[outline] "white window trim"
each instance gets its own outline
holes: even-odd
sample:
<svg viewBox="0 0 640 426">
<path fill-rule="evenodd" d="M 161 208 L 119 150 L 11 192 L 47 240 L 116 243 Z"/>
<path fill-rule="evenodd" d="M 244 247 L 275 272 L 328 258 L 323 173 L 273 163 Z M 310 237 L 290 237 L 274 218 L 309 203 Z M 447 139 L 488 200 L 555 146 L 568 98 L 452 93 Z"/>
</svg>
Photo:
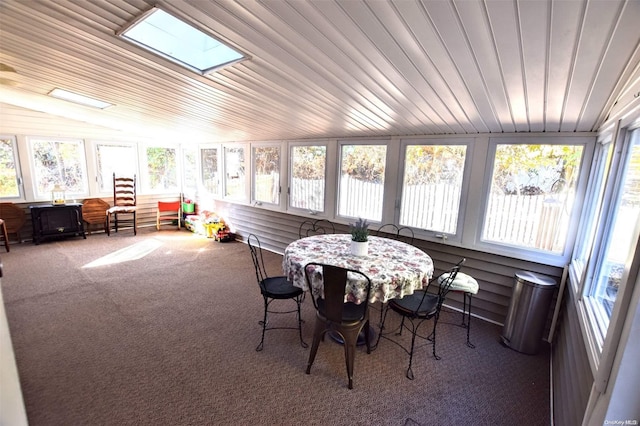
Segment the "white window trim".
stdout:
<svg viewBox="0 0 640 426">
<path fill-rule="evenodd" d="M 43 140 L 50 140 L 76 142 L 80 142 L 82 145 L 82 151 L 84 155 L 81 157 L 81 161 L 84 171 L 85 185 L 85 191 L 77 192 L 66 192 L 66 197 L 70 199 L 80 199 L 90 197 L 90 191 L 87 155 L 87 141 L 81 138 L 71 137 L 41 136 L 27 136 L 25 139 L 25 145 L 28 156 L 30 193 L 32 200 L 36 202 L 50 201 L 50 194 L 38 194 L 35 180 L 34 180 L 36 168 L 33 157 L 34 154 L 32 141 Z"/>
<path fill-rule="evenodd" d="M 181 190 L 181 176 L 182 174 L 180 156 L 181 154 L 180 145 L 176 143 L 164 143 L 160 142 L 156 143 L 148 142 L 138 143 L 138 172 L 137 174 L 138 186 L 137 190 L 138 194 L 151 195 L 172 194 Z M 148 180 L 148 173 L 147 148 L 153 148 L 174 149 L 176 153 L 176 187 L 171 189 L 157 190 L 150 188 L 150 183 Z"/>
<path fill-rule="evenodd" d="M 221 199 L 226 202 L 244 205 L 250 205 L 251 195 L 251 183 L 252 179 L 251 170 L 251 165 L 246 163 L 251 161 L 251 152 L 249 143 L 231 143 L 229 144 L 222 144 L 221 153 L 221 158 L 219 158 L 219 163 L 222 167 L 220 175 L 222 184 L 221 189 Z M 244 160 L 245 164 L 244 177 L 244 193 L 241 198 L 238 198 L 227 196 L 227 184 L 226 173 L 227 175 L 226 152 L 227 149 L 235 149 L 241 147 L 244 151 Z"/>
<path fill-rule="evenodd" d="M 139 164 L 139 152 L 137 144 L 133 142 L 117 141 L 95 140 L 86 141 L 87 162 L 89 181 L 89 187 L 90 193 L 100 197 L 114 196 L 112 191 L 103 191 L 100 189 L 99 176 L 98 153 L 97 153 L 99 145 L 124 146 L 132 148 L 135 154 L 135 165 L 136 169 L 133 173 L 140 177 Z"/>
<path fill-rule="evenodd" d="M 399 178 L 397 171 L 397 161 L 391 165 L 390 151 L 396 151 L 393 157 L 397 159 L 397 150 L 393 149 L 390 138 L 368 138 L 364 139 L 358 138 L 356 139 L 341 139 L 337 140 L 335 157 L 335 170 L 333 174 L 335 178 L 335 185 L 336 191 L 332 201 L 335 203 L 334 212 L 335 218 L 342 223 L 351 223 L 358 218 L 340 215 L 337 209 L 339 204 L 341 173 L 342 147 L 346 145 L 382 145 L 386 146 L 386 150 L 383 205 L 381 209 L 381 221 L 376 221 L 369 220 L 370 223 L 379 225 L 385 223 L 386 217 L 393 216 L 388 213 L 395 209 L 396 202 L 395 191 L 395 179 L 390 178 L 393 176 Z"/>
<path fill-rule="evenodd" d="M 624 323 L 624 316 L 630 303 L 634 287 L 640 279 L 637 262 L 640 262 L 640 253 L 635 253 L 635 260 L 633 266 L 630 259 L 626 262 L 624 276 L 624 284 L 619 288 L 613 312 L 609 320 L 609 328 L 606 336 L 603 340 L 592 317 L 592 311 L 583 297 L 587 282 L 593 274 L 595 266 L 597 251 L 600 247 L 595 241 L 586 263 L 579 268 L 574 263 L 570 264 L 569 273 L 579 325 L 583 336 L 588 360 L 595 379 L 594 386 L 599 392 L 603 392 L 608 383 Z M 604 141 L 610 138 L 616 151 L 620 149 L 615 145 L 620 145 L 627 132 L 640 127 L 640 110 L 636 110 L 636 114 L 628 115 L 614 125 L 609 124 L 603 127 L 604 131 L 599 134 L 598 141 Z M 605 179 L 609 180 L 617 175 L 620 165 L 616 162 Z M 603 205 L 607 205 L 612 196 L 614 189 L 605 189 Z M 601 230 L 596 235 L 596 242 L 601 238 Z M 636 247 L 636 252 L 640 251 L 640 241 Z M 640 234 L 639 229 L 633 231 Z M 619 154 L 614 151 L 614 157 Z M 605 185 L 612 186 L 607 181 Z M 629 253 L 632 258 L 634 253 Z"/>
<path fill-rule="evenodd" d="M 250 143 L 250 163 L 251 177 L 250 200 L 251 205 L 260 208 L 271 210 L 284 211 L 286 208 L 287 198 L 285 189 L 287 186 L 287 175 L 288 153 L 287 144 L 282 141 L 267 141 L 263 142 Z M 279 202 L 276 204 L 256 200 L 255 195 L 256 183 L 254 178 L 256 173 L 255 166 L 255 161 L 254 148 L 278 147 L 280 151 L 279 168 Z"/>
<path fill-rule="evenodd" d="M 393 218 L 394 223 L 399 223 L 400 211 L 400 204 L 402 199 L 406 149 L 410 145 L 462 145 L 466 146 L 465 159 L 457 222 L 455 234 L 448 234 L 443 232 L 425 229 L 412 228 L 416 237 L 429 241 L 441 243 L 458 244 L 462 244 L 462 239 L 465 221 L 465 216 L 471 178 L 471 169 L 473 161 L 475 139 L 466 137 L 449 137 L 445 138 L 439 137 L 434 137 L 430 138 L 401 138 L 400 149 L 396 163 L 398 164 L 397 173 L 396 205 L 395 214 Z"/>
<path fill-rule="evenodd" d="M 322 140 L 289 141 L 287 144 L 287 153 L 286 192 L 286 199 L 284 200 L 286 212 L 300 216 L 312 218 L 321 218 L 330 219 L 334 218 L 335 203 L 337 183 L 336 177 L 337 140 L 320 139 Z M 289 201 L 291 186 L 291 174 L 293 157 L 291 154 L 292 149 L 298 146 L 326 146 L 325 173 L 325 188 L 324 211 L 312 211 L 308 209 L 295 208 L 290 206 Z"/>
<path fill-rule="evenodd" d="M 18 196 L 14 197 L 0 197 L 0 202 L 12 202 L 17 203 L 25 201 L 24 181 L 22 176 L 21 161 L 19 153 L 20 151 L 18 145 L 17 137 L 13 135 L 9 135 L 1 134 L 0 139 L 9 140 L 12 142 L 12 150 L 14 158 L 15 170 L 16 177 L 18 190 Z"/>
<path fill-rule="evenodd" d="M 484 166 L 482 170 L 484 177 L 480 192 L 483 196 L 475 199 L 475 204 L 468 203 L 464 214 L 477 214 L 478 222 L 473 229 L 474 233 L 472 241 L 467 235 L 466 241 L 472 249 L 560 267 L 564 267 L 569 263 L 577 232 L 577 226 L 572 226 L 568 232 L 563 253 L 559 254 L 528 248 L 485 241 L 481 238 L 491 181 L 491 174 L 484 171 L 492 170 L 497 144 L 508 144 L 583 145 L 583 156 L 576 186 L 576 198 L 573 206 L 579 206 L 584 200 L 588 177 L 587 171 L 591 164 L 595 145 L 595 137 L 582 134 L 570 135 L 552 135 L 548 136 L 536 134 L 529 136 L 515 136 L 509 135 L 492 137 L 487 140 L 487 153 Z M 569 223 L 576 224 L 581 213 L 579 208 L 574 208 Z M 467 228 L 462 231 L 466 233 L 471 230 Z"/>
</svg>

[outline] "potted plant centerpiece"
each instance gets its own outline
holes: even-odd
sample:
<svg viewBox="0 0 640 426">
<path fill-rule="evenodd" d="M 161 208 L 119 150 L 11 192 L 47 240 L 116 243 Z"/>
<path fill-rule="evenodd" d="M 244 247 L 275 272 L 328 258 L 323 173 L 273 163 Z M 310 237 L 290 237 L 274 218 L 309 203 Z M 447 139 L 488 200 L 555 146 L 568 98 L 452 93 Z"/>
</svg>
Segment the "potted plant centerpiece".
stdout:
<svg viewBox="0 0 640 426">
<path fill-rule="evenodd" d="M 366 219 L 359 218 L 357 222 L 350 225 L 350 231 L 352 236 L 351 245 L 351 254 L 358 256 L 366 256 L 368 253 L 368 240 L 369 232 L 368 228 L 369 224 Z"/>
</svg>

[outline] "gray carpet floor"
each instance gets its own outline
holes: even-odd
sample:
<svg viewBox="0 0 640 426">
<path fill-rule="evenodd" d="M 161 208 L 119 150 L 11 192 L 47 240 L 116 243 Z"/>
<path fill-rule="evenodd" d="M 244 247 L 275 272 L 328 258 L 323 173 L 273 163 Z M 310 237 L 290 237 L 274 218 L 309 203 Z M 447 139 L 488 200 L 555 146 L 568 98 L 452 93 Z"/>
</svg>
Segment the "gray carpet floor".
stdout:
<svg viewBox="0 0 640 426">
<path fill-rule="evenodd" d="M 1 254 L 4 265 L 3 293 L 30 425 L 440 425 L 461 424 L 484 425 L 550 425 L 549 347 L 544 346 L 538 356 L 523 355 L 499 344 L 500 327 L 474 318 L 470 335 L 476 349 L 465 346 L 466 331 L 458 326 L 461 318 L 458 312 L 445 312 L 438 327 L 438 361 L 432 357 L 430 345 L 417 350 L 413 382 L 405 378 L 408 357 L 400 348 L 384 340 L 369 356 L 361 346 L 355 358 L 354 389 L 348 391 L 342 346 L 328 339 L 321 344 L 310 375 L 304 374 L 309 350 L 301 347 L 295 330 L 268 331 L 263 352 L 256 352 L 263 306 L 247 246 L 239 242 L 221 243 L 183 231 L 142 228 L 136 237 L 128 230 L 108 237 L 104 234 L 41 243 L 12 244 L 11 252 Z M 304 336 L 310 345 L 314 318 L 313 306 L 308 300 L 303 304 Z M 265 251 L 265 259 L 272 274 L 280 274 L 282 257 Z M 294 317 L 280 316 L 271 321 L 292 324 Z"/>
</svg>

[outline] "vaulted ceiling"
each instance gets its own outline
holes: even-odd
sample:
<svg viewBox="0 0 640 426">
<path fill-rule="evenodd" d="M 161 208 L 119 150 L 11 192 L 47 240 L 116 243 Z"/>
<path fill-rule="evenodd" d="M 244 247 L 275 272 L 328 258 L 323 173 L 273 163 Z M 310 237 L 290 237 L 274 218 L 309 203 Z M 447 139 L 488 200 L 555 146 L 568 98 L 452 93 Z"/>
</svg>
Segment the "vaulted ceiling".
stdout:
<svg viewBox="0 0 640 426">
<path fill-rule="evenodd" d="M 3 0 L 0 4 L 0 62 L 5 65 L 0 76 L 0 107 L 12 105 L 135 133 L 213 141 L 296 139 L 336 137 L 521 132 L 596 131 L 620 96 L 640 78 L 640 0 L 427 0 L 421 1 L 285 0 L 174 0 L 157 2 L 150 0 Z M 116 32 L 144 11 L 157 5 L 248 54 L 250 59 L 207 76 L 198 75 L 116 37 Z M 114 103 L 109 109 L 97 110 L 51 99 L 47 95 L 55 86 Z"/>
</svg>

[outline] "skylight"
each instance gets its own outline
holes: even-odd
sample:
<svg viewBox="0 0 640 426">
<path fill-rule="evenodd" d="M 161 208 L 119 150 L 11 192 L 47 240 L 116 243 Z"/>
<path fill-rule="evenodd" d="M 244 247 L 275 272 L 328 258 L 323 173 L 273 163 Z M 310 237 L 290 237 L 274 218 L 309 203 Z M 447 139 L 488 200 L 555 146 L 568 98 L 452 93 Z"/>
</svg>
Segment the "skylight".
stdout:
<svg viewBox="0 0 640 426">
<path fill-rule="evenodd" d="M 245 56 L 227 45 L 166 12 L 157 8 L 152 9 L 121 30 L 118 35 L 125 39 L 190 69 L 204 75 L 222 67 L 243 60 Z"/>
<path fill-rule="evenodd" d="M 51 96 L 60 99 L 76 103 L 83 105 L 92 107 L 102 109 L 112 106 L 110 103 L 65 90 L 63 89 L 55 88 L 48 94 Z"/>
</svg>

